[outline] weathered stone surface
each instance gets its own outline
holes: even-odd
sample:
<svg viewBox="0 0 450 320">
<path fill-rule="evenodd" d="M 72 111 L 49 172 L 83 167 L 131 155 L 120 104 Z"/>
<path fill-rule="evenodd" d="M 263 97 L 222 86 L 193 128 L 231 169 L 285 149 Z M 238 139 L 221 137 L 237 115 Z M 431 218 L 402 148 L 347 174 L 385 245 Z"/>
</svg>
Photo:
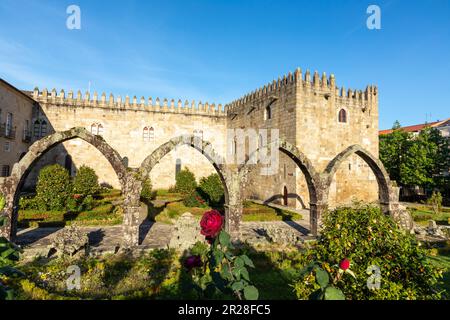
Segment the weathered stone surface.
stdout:
<svg viewBox="0 0 450 320">
<path fill-rule="evenodd" d="M 199 224 L 199 220 L 194 217 L 191 213 L 187 212 L 180 217 L 175 224 L 173 233 L 169 243 L 169 247 L 181 251 L 187 250 L 193 246 L 197 242 L 206 242 L 204 236 L 200 234 L 201 229 Z"/>
<path fill-rule="evenodd" d="M 69 226 L 53 236 L 52 243 L 48 247 L 49 255 L 53 255 L 61 257 L 64 256 L 74 257 L 77 256 L 83 256 L 87 254 L 89 249 L 89 239 L 87 233 L 81 229 L 75 226 Z"/>
</svg>

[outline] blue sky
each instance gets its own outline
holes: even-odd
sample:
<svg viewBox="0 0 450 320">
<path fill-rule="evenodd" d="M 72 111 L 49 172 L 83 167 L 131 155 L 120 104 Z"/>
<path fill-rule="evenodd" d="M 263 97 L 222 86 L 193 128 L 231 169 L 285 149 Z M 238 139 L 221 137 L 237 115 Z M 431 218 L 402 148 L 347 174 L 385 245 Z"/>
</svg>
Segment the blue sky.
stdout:
<svg viewBox="0 0 450 320">
<path fill-rule="evenodd" d="M 335 74 L 338 86 L 363 90 L 369 83 L 378 85 L 380 93 L 380 128 L 390 128 L 396 119 L 405 125 L 450 117 L 450 0 L 380 0 L 290 1 L 248 0 L 113 1 L 91 0 L 87 1 L 0 0 L 0 77 L 20 88 L 30 90 L 35 87 L 86 91 L 90 81 L 91 90 L 122 95 L 168 98 L 226 103 L 273 80 L 297 67 Z M 66 29 L 67 8 L 71 3 L 81 7 L 81 30 Z M 381 7 L 381 30 L 366 29 L 367 8 L 371 3 Z"/>
</svg>

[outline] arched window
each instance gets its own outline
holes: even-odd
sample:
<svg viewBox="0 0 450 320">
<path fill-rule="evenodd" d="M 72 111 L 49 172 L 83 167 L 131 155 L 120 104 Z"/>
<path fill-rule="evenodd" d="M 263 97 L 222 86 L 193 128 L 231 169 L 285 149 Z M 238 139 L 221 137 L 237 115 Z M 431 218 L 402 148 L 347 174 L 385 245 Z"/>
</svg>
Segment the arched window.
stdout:
<svg viewBox="0 0 450 320">
<path fill-rule="evenodd" d="M 181 171 L 181 167 L 182 163 L 181 164 L 181 159 L 176 159 L 175 174 L 176 175 Z"/>
<path fill-rule="evenodd" d="M 95 123 L 91 125 L 91 134 L 96 135 L 97 135 L 98 131 L 97 124 Z"/>
<path fill-rule="evenodd" d="M 203 130 L 194 130 L 194 136 L 199 137 L 202 141 L 203 139 Z"/>
<path fill-rule="evenodd" d="M 143 132 L 143 140 L 145 141 L 149 139 L 149 131 L 148 127 L 144 127 Z"/>
<path fill-rule="evenodd" d="M 36 120 L 33 125 L 33 136 L 37 138 L 40 138 L 40 134 L 41 130 L 40 121 L 38 120 Z"/>
<path fill-rule="evenodd" d="M 43 137 L 47 135 L 47 122 L 44 120 L 41 121 L 40 136 Z"/>
<path fill-rule="evenodd" d="M 93 123 L 91 126 L 91 133 L 94 135 L 103 135 L 104 131 L 104 126 L 103 128 L 102 124 L 97 123 Z"/>
<path fill-rule="evenodd" d="M 347 121 L 347 114 L 346 110 L 342 109 L 339 112 L 339 114 L 338 119 L 340 123 L 346 123 Z"/>
<path fill-rule="evenodd" d="M 154 129 L 152 126 L 149 130 L 149 140 L 152 141 L 154 140 Z"/>
<path fill-rule="evenodd" d="M 272 114 L 271 105 L 268 105 L 265 109 L 265 120 L 268 120 L 272 118 Z"/>
<path fill-rule="evenodd" d="M 101 136 L 103 135 L 104 129 L 102 125 L 100 124 L 99 123 L 98 128 L 97 132 L 98 132 L 97 134 Z"/>
</svg>

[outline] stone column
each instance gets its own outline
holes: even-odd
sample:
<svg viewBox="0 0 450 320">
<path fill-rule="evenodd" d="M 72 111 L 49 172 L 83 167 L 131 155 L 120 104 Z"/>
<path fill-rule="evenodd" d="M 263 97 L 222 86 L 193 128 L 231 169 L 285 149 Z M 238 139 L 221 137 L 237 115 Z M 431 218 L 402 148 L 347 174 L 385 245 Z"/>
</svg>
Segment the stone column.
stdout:
<svg viewBox="0 0 450 320">
<path fill-rule="evenodd" d="M 127 248 L 135 247 L 139 245 L 139 232 L 140 222 L 139 218 L 140 212 L 140 195 L 142 186 L 135 172 L 130 172 L 126 178 L 126 182 L 124 186 L 122 191 L 124 198 L 124 202 L 123 239 L 123 246 Z"/>
<path fill-rule="evenodd" d="M 240 223 L 241 225 L 243 206 L 242 201 L 241 203 L 237 203 L 225 205 L 226 218 L 225 225 L 225 229 L 230 235 L 233 241 L 234 240 L 239 240 L 241 236 Z"/>
<path fill-rule="evenodd" d="M 323 212 L 328 208 L 328 204 L 318 203 L 310 203 L 310 231 L 313 236 L 318 236 L 319 232 L 320 232 L 321 220 Z"/>
<path fill-rule="evenodd" d="M 124 206 L 124 210 L 123 233 L 123 247 L 130 248 L 135 247 L 139 245 L 139 220 L 140 206 Z"/>
<path fill-rule="evenodd" d="M 6 217 L 4 224 L 0 229 L 0 237 L 4 237 L 12 241 L 11 237 L 15 232 L 13 222 L 14 213 L 14 209 L 13 205 L 14 203 L 13 199 L 15 195 L 10 193 L 15 191 L 8 182 L 7 184 L 8 179 L 2 178 L 0 181 L 0 194 L 2 194 L 4 198 L 5 202 L 3 209 L 0 212 L 0 216 Z"/>
</svg>

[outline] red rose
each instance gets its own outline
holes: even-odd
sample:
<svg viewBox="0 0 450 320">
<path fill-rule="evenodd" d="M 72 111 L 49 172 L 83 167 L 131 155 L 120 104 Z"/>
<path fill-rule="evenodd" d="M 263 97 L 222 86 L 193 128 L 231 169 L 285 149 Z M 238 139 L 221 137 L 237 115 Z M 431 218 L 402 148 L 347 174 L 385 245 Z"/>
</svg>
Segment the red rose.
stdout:
<svg viewBox="0 0 450 320">
<path fill-rule="evenodd" d="M 211 210 L 206 212 L 205 212 L 200 222 L 201 230 L 201 234 L 207 237 L 213 238 L 216 237 L 221 230 L 223 223 L 223 219 L 221 214 L 216 210 Z"/>
<path fill-rule="evenodd" d="M 345 270 L 349 269 L 350 265 L 350 261 L 346 258 L 342 260 L 339 265 L 339 268 L 345 271 Z"/>
<path fill-rule="evenodd" d="M 194 268 L 201 267 L 202 265 L 201 257 L 199 256 L 189 256 L 184 262 L 184 266 L 189 270 L 193 269 Z"/>
</svg>

